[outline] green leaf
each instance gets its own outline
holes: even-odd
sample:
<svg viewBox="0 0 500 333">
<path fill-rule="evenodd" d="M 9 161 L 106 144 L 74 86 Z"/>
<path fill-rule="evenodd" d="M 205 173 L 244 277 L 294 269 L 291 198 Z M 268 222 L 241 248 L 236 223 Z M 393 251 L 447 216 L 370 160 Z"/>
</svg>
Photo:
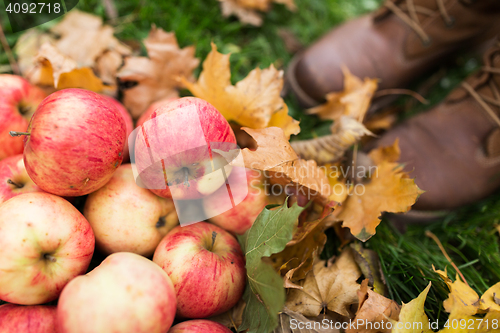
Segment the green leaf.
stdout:
<svg viewBox="0 0 500 333">
<path fill-rule="evenodd" d="M 238 238 L 246 258 L 247 284 L 243 298 L 246 304 L 243 316 L 243 321 L 239 329 L 240 331 L 248 329 L 250 333 L 267 333 L 273 331 L 278 326 L 278 314 L 285 304 L 285 291 L 281 276 L 268 264 L 262 261 L 262 257 L 268 257 L 275 253 L 281 252 L 292 238 L 294 229 L 297 223 L 298 217 L 304 208 L 299 206 L 295 203 L 292 207 L 288 208 L 287 201 L 277 209 L 269 210 L 277 205 L 269 205 L 261 212 L 252 226 L 244 235 Z"/>
</svg>

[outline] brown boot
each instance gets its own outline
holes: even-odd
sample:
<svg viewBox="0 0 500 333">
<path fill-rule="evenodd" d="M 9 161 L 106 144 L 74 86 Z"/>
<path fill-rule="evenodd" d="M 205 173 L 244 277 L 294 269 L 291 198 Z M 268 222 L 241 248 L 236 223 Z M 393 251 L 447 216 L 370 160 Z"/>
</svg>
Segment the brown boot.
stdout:
<svg viewBox="0 0 500 333">
<path fill-rule="evenodd" d="M 381 78 L 379 89 L 405 87 L 417 77 L 440 63 L 459 50 L 463 50 L 482 44 L 496 36 L 500 30 L 500 1 L 496 0 L 393 0 L 386 2 L 379 11 L 348 22 L 330 32 L 302 53 L 297 55 L 290 64 L 286 74 L 288 86 L 304 106 L 308 107 L 316 105 L 323 100 L 325 95 L 332 91 L 341 91 L 343 84 L 342 65 L 347 66 L 352 73 L 359 77 Z"/>
<path fill-rule="evenodd" d="M 397 137 L 400 141 L 401 155 L 400 160 L 415 179 L 418 186 L 426 191 L 418 200 L 414 207 L 419 210 L 434 210 L 453 209 L 485 197 L 500 187 L 500 43 L 485 53 L 483 69 L 477 74 L 470 77 L 449 95 L 445 101 L 427 112 L 420 114 L 389 131 L 376 142 L 377 146 L 391 145 Z"/>
</svg>

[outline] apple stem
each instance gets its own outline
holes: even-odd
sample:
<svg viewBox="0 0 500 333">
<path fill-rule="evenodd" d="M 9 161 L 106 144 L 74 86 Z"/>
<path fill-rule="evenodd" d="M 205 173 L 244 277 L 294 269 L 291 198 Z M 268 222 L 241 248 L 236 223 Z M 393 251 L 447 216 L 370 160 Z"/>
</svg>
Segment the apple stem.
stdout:
<svg viewBox="0 0 500 333">
<path fill-rule="evenodd" d="M 15 182 L 10 179 L 7 179 L 7 183 L 15 186 L 18 188 L 23 188 L 23 185 L 21 184 L 19 184 Z"/>
<path fill-rule="evenodd" d="M 26 135 L 28 136 L 31 134 L 28 132 L 23 132 L 11 131 L 9 132 L 10 136 L 15 137 Z"/>
<path fill-rule="evenodd" d="M 187 168 L 183 168 L 184 178 L 185 176 L 184 185 L 187 187 L 191 186 L 189 184 L 189 170 Z"/>
<path fill-rule="evenodd" d="M 217 235 L 217 233 L 218 232 L 214 231 L 212 233 L 212 243 L 210 248 L 209 251 L 212 251 L 214 246 Z"/>
<path fill-rule="evenodd" d="M 50 262 L 55 262 L 58 260 L 55 257 L 49 254 L 44 254 L 44 258 L 47 260 L 52 261 Z"/>
</svg>

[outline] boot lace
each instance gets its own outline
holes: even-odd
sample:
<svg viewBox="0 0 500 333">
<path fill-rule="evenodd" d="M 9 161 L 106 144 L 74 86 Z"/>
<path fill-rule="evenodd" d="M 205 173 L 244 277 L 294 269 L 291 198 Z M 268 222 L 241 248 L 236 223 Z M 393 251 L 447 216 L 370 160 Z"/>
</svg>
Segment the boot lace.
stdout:
<svg viewBox="0 0 500 333">
<path fill-rule="evenodd" d="M 500 119 L 496 112 L 493 110 L 489 104 L 500 107 L 500 88 L 496 82 L 491 78 L 495 75 L 500 75 L 500 68 L 496 68 L 491 66 L 491 62 L 488 58 L 485 62 L 485 66 L 481 68 L 482 75 L 487 75 L 489 76 L 486 84 L 488 84 L 493 96 L 494 97 L 487 96 L 483 94 L 478 93 L 474 87 L 466 81 L 462 82 L 462 86 L 482 107 L 500 128 Z M 497 41 L 496 47 L 500 52 L 500 42 Z"/>
<path fill-rule="evenodd" d="M 397 0 L 389 0 L 383 5 L 386 7 L 407 24 L 422 40 L 425 45 L 428 45 L 432 40 L 422 27 L 418 14 L 421 14 L 426 16 L 430 16 L 434 15 L 435 11 L 431 9 L 421 6 L 415 4 L 415 0 L 405 0 L 400 2 Z M 445 0 L 436 0 L 439 12 L 445 23 L 449 27 L 453 26 L 455 19 L 449 15 L 444 4 Z"/>
</svg>

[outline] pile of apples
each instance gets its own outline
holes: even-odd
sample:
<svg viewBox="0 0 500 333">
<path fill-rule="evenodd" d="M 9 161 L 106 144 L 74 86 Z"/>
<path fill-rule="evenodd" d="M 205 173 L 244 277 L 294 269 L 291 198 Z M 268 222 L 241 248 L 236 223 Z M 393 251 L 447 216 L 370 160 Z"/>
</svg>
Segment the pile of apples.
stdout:
<svg viewBox="0 0 500 333">
<path fill-rule="evenodd" d="M 266 204 L 265 192 L 256 189 L 255 182 L 261 179 L 249 170 L 244 174 L 233 173 L 228 177 L 248 177 L 248 195 L 240 204 L 211 219 L 186 226 L 179 226 L 172 194 L 174 187 L 152 190 L 137 185 L 131 164 L 121 164 L 129 159 L 128 137 L 134 128 L 132 119 L 124 106 L 112 98 L 82 89 L 64 89 L 48 95 L 22 78 L 14 75 L 0 75 L 0 300 L 9 303 L 0 306 L 0 332 L 132 332 L 136 333 L 199 332 L 232 332 L 221 324 L 204 319 L 227 311 L 240 300 L 246 284 L 245 258 L 234 235 L 245 233 Z M 229 124 L 213 106 L 203 100 L 190 97 L 158 102 L 150 107 L 137 123 L 148 149 L 154 144 L 171 152 L 181 152 L 200 145 L 200 137 L 192 134 L 200 123 L 204 142 L 237 143 Z M 224 182 L 209 182 L 205 176 L 209 164 L 217 164 L 217 154 L 209 149 L 209 154 L 187 153 L 163 166 L 165 182 L 179 184 L 175 189 L 175 198 L 196 199 L 210 192 L 210 202 L 199 202 L 206 210 L 218 204 L 217 193 L 226 187 Z M 157 131 L 146 134 L 143 123 L 155 118 L 168 120 L 156 122 Z M 146 165 L 148 156 L 135 150 L 136 166 Z M 88 268 L 92 260 L 101 257 L 106 257 L 96 268 Z M 197 119 L 186 116 L 186 108 L 196 111 Z"/>
</svg>

